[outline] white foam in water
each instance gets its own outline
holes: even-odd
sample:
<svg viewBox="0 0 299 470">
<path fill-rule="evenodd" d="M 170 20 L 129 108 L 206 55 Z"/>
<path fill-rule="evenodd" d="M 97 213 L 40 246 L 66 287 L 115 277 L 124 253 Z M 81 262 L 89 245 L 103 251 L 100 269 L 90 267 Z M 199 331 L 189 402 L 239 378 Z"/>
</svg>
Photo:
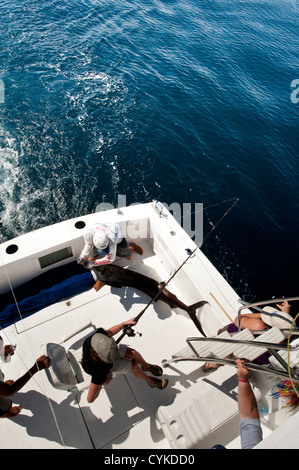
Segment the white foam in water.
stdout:
<svg viewBox="0 0 299 470">
<path fill-rule="evenodd" d="M 10 229 L 13 228 L 13 215 L 15 211 L 15 204 L 13 196 L 15 186 L 19 178 L 19 157 L 18 153 L 15 149 L 15 139 L 11 137 L 9 133 L 2 128 L 0 128 L 0 136 L 2 144 L 2 148 L 0 148 L 0 199 L 3 209 L 0 215 L 0 221 L 2 226 Z M 0 237 L 1 242 L 3 236 L 1 232 Z"/>
<path fill-rule="evenodd" d="M 31 230 L 34 215 L 31 209 L 35 201 L 41 199 L 46 199 L 48 190 L 46 187 L 41 189 L 35 189 L 32 182 L 29 179 L 22 165 L 23 149 L 24 143 L 23 141 L 18 145 L 16 139 L 11 137 L 10 133 L 6 130 L 0 127 L 0 140 L 2 148 L 0 148 L 0 201 L 1 207 L 0 218 L 0 222 L 2 229 L 0 235 L 0 243 L 4 242 L 9 238 L 13 238 Z M 16 150 L 19 145 L 20 150 Z"/>
</svg>

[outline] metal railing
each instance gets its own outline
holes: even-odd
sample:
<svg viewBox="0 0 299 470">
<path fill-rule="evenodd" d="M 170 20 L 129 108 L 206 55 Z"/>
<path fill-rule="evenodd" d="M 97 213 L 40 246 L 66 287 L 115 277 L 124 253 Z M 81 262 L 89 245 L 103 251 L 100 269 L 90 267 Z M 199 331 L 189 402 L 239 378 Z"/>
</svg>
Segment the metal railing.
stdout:
<svg viewBox="0 0 299 470">
<path fill-rule="evenodd" d="M 169 365 L 171 362 L 188 361 L 203 361 L 214 362 L 225 365 L 226 364 L 235 365 L 235 359 L 226 358 L 222 359 L 215 357 L 208 356 L 206 357 L 200 356 L 192 342 L 199 342 L 232 343 L 240 345 L 248 345 L 252 347 L 265 348 L 276 358 L 285 370 L 280 370 L 273 368 L 273 366 L 257 364 L 250 362 L 245 365 L 248 369 L 266 373 L 271 375 L 276 375 L 282 378 L 287 378 L 291 375 L 294 380 L 298 382 L 299 378 L 295 370 L 290 369 L 288 365 L 282 357 L 278 354 L 277 350 L 288 350 L 291 352 L 299 348 L 299 345 L 292 346 L 292 345 L 272 343 L 260 341 L 233 339 L 233 332 L 230 339 L 226 338 L 212 337 L 190 337 L 186 339 L 186 341 L 189 347 L 194 354 L 194 357 L 183 357 L 177 356 L 168 361 L 163 361 L 165 366 Z M 287 301 L 292 301 L 299 300 L 299 297 L 286 297 L 288 298 L 275 299 L 259 302 L 252 303 L 250 304 L 240 299 L 239 301 L 243 304 L 238 311 L 238 322 L 240 325 L 240 314 L 243 309 L 253 308 L 264 313 L 264 311 L 258 306 Z M 292 331 L 292 335 L 299 335 L 299 330 L 295 325 Z M 252 331 L 253 334 L 260 334 L 265 333 L 265 330 Z M 282 329 L 282 332 L 290 330 L 288 329 Z"/>
</svg>

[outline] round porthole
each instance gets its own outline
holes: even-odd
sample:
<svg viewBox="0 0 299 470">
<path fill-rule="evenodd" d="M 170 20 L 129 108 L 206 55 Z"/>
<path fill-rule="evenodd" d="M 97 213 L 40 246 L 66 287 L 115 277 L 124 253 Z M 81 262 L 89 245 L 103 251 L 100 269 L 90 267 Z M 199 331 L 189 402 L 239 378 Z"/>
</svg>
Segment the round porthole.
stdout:
<svg viewBox="0 0 299 470">
<path fill-rule="evenodd" d="M 75 228 L 79 229 L 83 229 L 85 226 L 86 225 L 84 221 L 77 221 L 75 224 Z"/>
<path fill-rule="evenodd" d="M 10 245 L 6 248 L 6 253 L 9 254 L 13 254 L 17 252 L 18 250 L 18 246 L 14 244 Z"/>
</svg>

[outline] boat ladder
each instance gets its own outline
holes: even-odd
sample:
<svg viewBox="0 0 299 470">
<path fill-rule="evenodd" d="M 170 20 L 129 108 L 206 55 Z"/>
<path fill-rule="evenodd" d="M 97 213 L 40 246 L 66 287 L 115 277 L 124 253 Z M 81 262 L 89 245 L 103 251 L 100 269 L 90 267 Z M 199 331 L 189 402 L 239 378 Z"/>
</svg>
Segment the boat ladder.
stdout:
<svg viewBox="0 0 299 470">
<path fill-rule="evenodd" d="M 163 367 L 168 367 L 172 362 L 187 361 L 193 361 L 214 362 L 218 364 L 227 364 L 235 366 L 235 360 L 238 358 L 244 358 L 249 362 L 245 365 L 248 369 L 257 371 L 287 379 L 291 376 L 295 382 L 299 382 L 299 338 L 292 341 L 289 346 L 281 343 L 286 343 L 286 336 L 282 333 L 290 330 L 281 330 L 276 327 L 273 327 L 268 330 L 252 331 L 245 329 L 231 334 L 225 331 L 214 337 L 190 337 L 186 339 L 187 347 L 172 355 L 171 359 L 162 361 Z M 253 308 L 260 310 L 258 306 L 285 300 L 298 300 L 299 296 L 286 299 L 278 299 L 252 304 L 248 304 L 242 301 L 243 306 L 239 309 L 238 316 L 243 308 Z M 270 352 L 269 364 L 259 364 L 251 362 L 266 352 Z M 292 331 L 292 336 L 299 336 L 299 330 L 295 327 Z"/>
</svg>

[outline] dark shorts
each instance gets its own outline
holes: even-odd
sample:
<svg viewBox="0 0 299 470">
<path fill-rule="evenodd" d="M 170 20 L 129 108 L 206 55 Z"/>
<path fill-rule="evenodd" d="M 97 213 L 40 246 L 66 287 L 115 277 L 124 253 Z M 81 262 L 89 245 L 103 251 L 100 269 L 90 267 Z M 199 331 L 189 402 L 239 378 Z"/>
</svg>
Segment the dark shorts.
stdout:
<svg viewBox="0 0 299 470">
<path fill-rule="evenodd" d="M 127 240 L 124 237 L 123 240 L 119 243 L 117 245 L 117 251 L 116 256 L 119 257 L 125 258 L 130 257 L 131 253 Z"/>
<path fill-rule="evenodd" d="M 12 401 L 8 398 L 4 397 L 0 397 L 0 416 L 2 416 L 8 412 L 12 406 Z"/>
</svg>

